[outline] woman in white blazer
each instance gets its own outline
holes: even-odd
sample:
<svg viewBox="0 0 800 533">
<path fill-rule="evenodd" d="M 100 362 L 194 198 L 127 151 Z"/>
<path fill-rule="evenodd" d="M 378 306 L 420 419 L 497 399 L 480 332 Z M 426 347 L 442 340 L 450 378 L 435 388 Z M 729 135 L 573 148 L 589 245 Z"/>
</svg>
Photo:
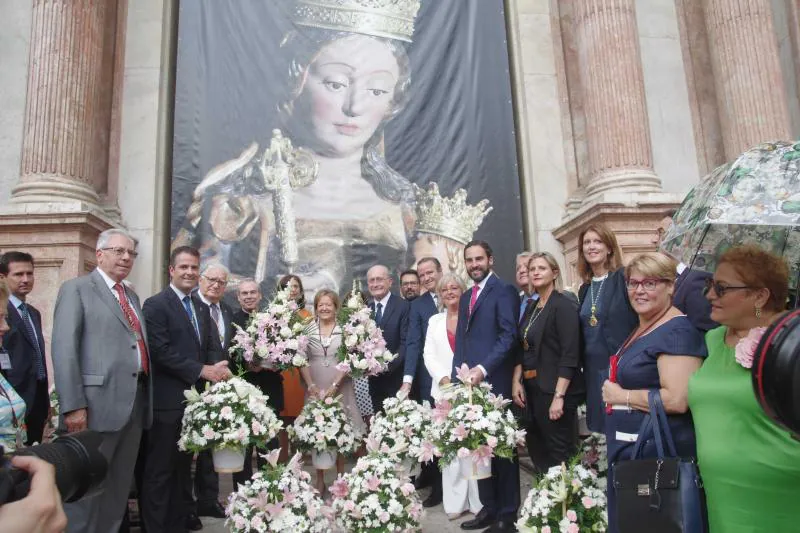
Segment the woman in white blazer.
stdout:
<svg viewBox="0 0 800 533">
<path fill-rule="evenodd" d="M 436 402 L 441 396 L 441 386 L 450 383 L 453 366 L 453 357 L 455 349 L 455 335 L 458 319 L 459 300 L 465 289 L 463 281 L 457 276 L 451 273 L 445 273 L 437 285 L 438 300 L 445 309 L 429 319 L 423 355 L 425 365 L 432 378 L 431 395 Z M 458 464 L 456 461 L 442 469 L 443 506 L 445 511 L 451 520 L 458 518 L 467 512 L 478 513 L 482 507 L 479 497 L 477 480 L 468 480 L 461 477 Z"/>
</svg>

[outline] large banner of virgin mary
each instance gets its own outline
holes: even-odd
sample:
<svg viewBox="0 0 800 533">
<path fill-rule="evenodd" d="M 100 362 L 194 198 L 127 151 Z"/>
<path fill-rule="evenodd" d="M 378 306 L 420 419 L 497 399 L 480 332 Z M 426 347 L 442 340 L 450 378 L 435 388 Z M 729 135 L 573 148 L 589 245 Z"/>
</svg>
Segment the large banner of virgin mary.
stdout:
<svg viewBox="0 0 800 533">
<path fill-rule="evenodd" d="M 303 281 L 307 295 L 325 287 L 343 293 L 374 264 L 384 264 L 396 273 L 424 257 L 438 257 L 444 269 L 464 276 L 463 246 L 473 238 L 488 240 L 494 248 L 496 269 L 508 279 L 513 279 L 514 256 L 522 247 L 522 216 L 503 0 L 239 0 L 232 2 L 193 0 L 180 3 L 174 130 L 171 234 L 173 247 L 189 244 L 200 248 L 203 262 L 221 262 L 231 270 L 234 279 L 253 278 L 269 289 L 285 273 L 296 273 Z"/>
</svg>

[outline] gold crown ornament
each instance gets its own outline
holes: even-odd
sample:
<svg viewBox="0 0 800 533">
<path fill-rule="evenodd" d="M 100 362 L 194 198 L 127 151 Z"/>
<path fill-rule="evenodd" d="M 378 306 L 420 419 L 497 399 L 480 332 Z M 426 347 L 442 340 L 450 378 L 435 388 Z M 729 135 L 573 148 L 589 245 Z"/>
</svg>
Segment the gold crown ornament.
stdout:
<svg viewBox="0 0 800 533">
<path fill-rule="evenodd" d="M 414 21 L 420 7 L 420 0 L 297 0 L 293 9 L 292 19 L 295 24 L 312 27 L 340 31 L 350 32 L 411 42 L 414 29 Z"/>
<path fill-rule="evenodd" d="M 474 205 L 467 204 L 467 191 L 459 188 L 450 199 L 440 195 L 437 183 L 431 181 L 425 189 L 413 184 L 416 201 L 416 231 L 439 235 L 463 244 L 470 242 L 486 216 L 493 208 L 489 205 L 489 201 L 484 199 Z"/>
</svg>

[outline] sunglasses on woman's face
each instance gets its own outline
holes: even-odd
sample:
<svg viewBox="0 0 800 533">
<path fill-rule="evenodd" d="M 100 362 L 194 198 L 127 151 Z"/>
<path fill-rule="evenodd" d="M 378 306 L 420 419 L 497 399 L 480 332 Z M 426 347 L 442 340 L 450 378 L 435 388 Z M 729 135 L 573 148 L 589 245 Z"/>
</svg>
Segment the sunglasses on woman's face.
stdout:
<svg viewBox="0 0 800 533">
<path fill-rule="evenodd" d="M 715 294 L 720 298 L 724 297 L 725 294 L 729 291 L 747 289 L 753 288 L 749 286 L 735 286 L 723 284 L 708 277 L 705 281 L 705 286 L 703 290 L 703 294 L 706 295 L 713 289 Z"/>
</svg>

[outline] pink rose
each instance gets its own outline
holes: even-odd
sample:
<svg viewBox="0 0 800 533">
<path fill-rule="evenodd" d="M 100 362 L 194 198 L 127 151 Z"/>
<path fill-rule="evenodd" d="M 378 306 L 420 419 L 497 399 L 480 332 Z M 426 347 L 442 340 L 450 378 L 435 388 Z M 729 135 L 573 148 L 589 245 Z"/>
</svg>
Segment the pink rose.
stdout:
<svg viewBox="0 0 800 533">
<path fill-rule="evenodd" d="M 349 491 L 349 487 L 347 481 L 343 478 L 339 478 L 334 481 L 330 488 L 330 491 L 333 496 L 337 498 L 344 498 L 348 495 Z"/>
<path fill-rule="evenodd" d="M 587 496 L 584 496 L 581 501 L 581 502 L 584 507 L 584 508 L 589 509 L 593 508 L 596 504 L 596 502 L 591 498 Z"/>
<path fill-rule="evenodd" d="M 463 423 L 459 423 L 453 430 L 453 435 L 457 440 L 461 440 L 465 439 L 468 435 L 467 430 Z"/>
<path fill-rule="evenodd" d="M 576 522 L 577 520 L 577 515 L 575 511 L 571 509 L 567 511 L 566 515 L 567 519 L 571 522 Z"/>
<path fill-rule="evenodd" d="M 578 525 L 574 522 L 570 523 L 566 530 L 567 533 L 580 533 L 580 529 Z"/>
<path fill-rule="evenodd" d="M 541 529 L 541 533 L 552 533 L 551 530 L 550 526 L 543 526 Z"/>
<path fill-rule="evenodd" d="M 487 437 L 487 445 L 492 448 L 496 447 L 498 443 L 498 441 L 497 437 L 491 435 Z"/>
<path fill-rule="evenodd" d="M 749 369 L 752 368 L 755 351 L 761 338 L 766 330 L 764 327 L 757 327 L 751 329 L 746 337 L 741 339 L 737 344 L 735 348 L 735 358 L 738 363 L 745 368 Z"/>
</svg>

